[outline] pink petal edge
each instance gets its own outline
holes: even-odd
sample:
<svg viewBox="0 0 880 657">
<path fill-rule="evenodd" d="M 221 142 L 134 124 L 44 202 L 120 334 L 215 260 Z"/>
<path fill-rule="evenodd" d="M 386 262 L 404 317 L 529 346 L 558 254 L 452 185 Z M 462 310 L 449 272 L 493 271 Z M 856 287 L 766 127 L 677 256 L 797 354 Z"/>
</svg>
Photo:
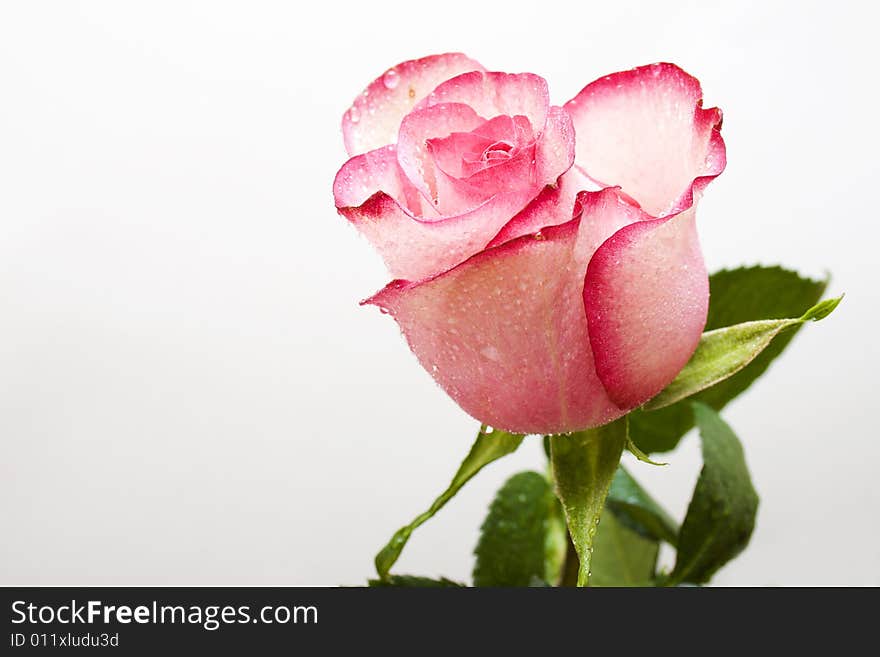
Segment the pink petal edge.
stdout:
<svg viewBox="0 0 880 657">
<path fill-rule="evenodd" d="M 620 407 L 633 408 L 653 397 L 672 381 L 694 352 L 705 325 L 709 298 L 708 276 L 700 249 L 695 224 L 695 209 L 691 207 L 683 212 L 669 217 L 634 223 L 622 228 L 600 246 L 590 261 L 585 278 L 583 297 L 596 371 L 611 399 Z"/>
<path fill-rule="evenodd" d="M 513 116 L 522 115 L 527 117 L 535 130 L 540 130 L 545 125 L 550 106 L 549 91 L 546 79 L 531 73 L 510 73 L 491 71 L 471 71 L 449 79 L 440 84 L 418 104 L 417 108 L 426 107 L 442 103 L 461 103 L 470 106 L 481 116 L 488 119 L 501 115 Z"/>
<path fill-rule="evenodd" d="M 466 72 L 486 70 L 481 64 L 461 53 L 452 52 L 403 62 L 389 69 L 370 84 L 353 102 L 351 108 L 344 113 L 342 121 L 343 138 L 347 152 L 351 157 L 396 142 L 398 129 L 403 118 L 420 101 L 444 81 Z"/>
<path fill-rule="evenodd" d="M 726 164 L 725 144 L 720 134 L 722 118 L 720 109 L 702 109 L 702 90 L 697 80 L 673 64 L 659 63 L 611 74 L 589 84 L 564 106 L 573 119 L 577 136 L 576 163 L 592 177 L 606 185 L 617 185 L 637 200 L 650 215 L 661 216 L 678 213 L 694 204 L 707 185 L 722 172 Z"/>
<path fill-rule="evenodd" d="M 430 219 L 415 217 L 395 199 L 380 190 L 358 207 L 337 207 L 338 212 L 349 220 L 380 254 L 392 277 L 419 280 L 452 268 L 481 250 L 511 217 L 527 205 L 534 193 L 531 189 L 518 193 L 498 194 L 477 207 L 459 215 Z"/>
</svg>

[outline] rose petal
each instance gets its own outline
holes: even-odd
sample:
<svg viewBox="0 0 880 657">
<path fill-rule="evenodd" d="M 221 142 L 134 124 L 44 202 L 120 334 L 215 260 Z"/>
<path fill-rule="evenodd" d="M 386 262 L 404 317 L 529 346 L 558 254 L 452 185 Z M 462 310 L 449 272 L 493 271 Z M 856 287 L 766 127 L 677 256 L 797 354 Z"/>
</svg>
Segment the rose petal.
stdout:
<svg viewBox="0 0 880 657">
<path fill-rule="evenodd" d="M 464 410 L 481 421 L 505 430 L 526 433 L 555 433 L 582 429 L 611 421 L 626 412 L 610 399 L 595 371 L 583 301 L 584 276 L 591 256 L 599 245 L 622 226 L 646 217 L 638 208 L 622 200 L 617 190 L 608 189 L 582 196 L 583 215 L 564 223 L 544 229 L 539 236 L 527 235 L 483 251 L 446 273 L 420 282 L 395 281 L 366 302 L 376 305 L 393 315 L 421 364 Z"/>
<path fill-rule="evenodd" d="M 459 75 L 440 84 L 419 105 L 424 107 L 444 103 L 462 103 L 470 106 L 480 115 L 488 119 L 501 115 L 513 116 L 522 115 L 527 117 L 536 131 L 542 130 L 546 122 L 549 108 L 549 93 L 547 83 L 542 77 L 530 73 L 514 74 L 494 72 L 473 71 Z"/>
<path fill-rule="evenodd" d="M 543 132 L 537 143 L 536 160 L 535 164 L 536 176 L 539 181 L 551 182 L 571 168 L 575 158 L 576 140 L 575 131 L 569 115 L 563 108 L 554 106 L 550 107 Z"/>
<path fill-rule="evenodd" d="M 342 167 L 334 179 L 333 188 L 335 202 L 337 207 L 356 206 L 361 205 L 371 196 L 381 190 L 405 205 L 405 190 L 406 181 L 398 164 L 394 146 L 386 146 L 351 158 Z"/>
<path fill-rule="evenodd" d="M 584 285 L 584 303 L 597 372 L 611 398 L 619 407 L 632 408 L 650 399 L 667 385 L 687 362 L 698 344 L 707 316 L 709 292 L 707 273 L 700 250 L 695 225 L 695 208 L 671 217 L 634 223 L 623 228 L 602 244 L 590 261 Z"/>
<path fill-rule="evenodd" d="M 446 137 L 455 132 L 469 132 L 484 124 L 485 120 L 467 105 L 454 103 L 436 105 L 416 110 L 406 116 L 401 123 L 397 143 L 398 160 L 401 168 L 409 180 L 423 195 L 428 202 L 438 206 L 440 201 L 437 187 L 437 172 L 427 144 L 428 140 L 437 137 Z M 474 206 L 458 207 L 453 203 L 448 203 L 440 210 L 444 214 L 452 214 L 472 208 Z"/>
<path fill-rule="evenodd" d="M 410 214 L 431 219 L 439 216 L 432 203 L 427 202 L 418 189 L 411 184 L 399 166 L 396 150 L 395 146 L 386 146 L 354 157 L 345 163 L 338 173 L 334 181 L 334 197 L 337 208 L 354 207 L 361 205 L 378 192 L 382 192 L 391 197 Z"/>
<path fill-rule="evenodd" d="M 496 195 L 481 205 L 460 215 L 430 219 L 415 217 L 393 198 L 383 192 L 376 193 L 360 206 L 337 208 L 370 242 L 379 253 L 393 277 L 419 280 L 454 267 L 482 249 L 511 217 L 527 205 L 535 192 L 530 189 L 520 193 Z"/>
<path fill-rule="evenodd" d="M 346 149 L 349 155 L 355 155 L 395 143 L 399 126 L 404 116 L 422 99 L 442 82 L 465 72 L 485 70 L 480 64 L 460 53 L 447 53 L 404 62 L 387 71 L 368 86 L 343 116 L 342 127 Z"/>
<path fill-rule="evenodd" d="M 540 188 L 535 182 L 535 144 L 530 144 L 518 152 L 515 156 L 500 164 L 478 172 L 465 179 L 457 179 L 450 176 L 438 167 L 436 181 L 438 203 L 436 208 L 445 215 L 452 215 L 464 212 L 485 202 L 496 195 L 511 194 L 524 199 L 524 205 L 539 192 Z"/>
<path fill-rule="evenodd" d="M 521 212 L 511 219 L 491 241 L 487 247 L 494 247 L 526 234 L 535 233 L 545 228 L 570 221 L 580 210 L 576 208 L 576 200 L 581 191 L 599 191 L 602 187 L 587 177 L 576 167 L 572 167 L 561 176 L 556 183 L 546 186 L 538 196 Z"/>
<path fill-rule="evenodd" d="M 607 76 L 588 85 L 564 107 L 572 117 L 577 135 L 576 163 L 593 178 L 608 185 L 618 185 L 641 204 L 644 209 L 655 216 L 677 212 L 692 205 L 694 193 L 699 194 L 709 182 L 723 171 L 726 161 L 724 143 L 720 135 L 721 114 L 719 109 L 702 109 L 702 91 L 698 81 L 673 64 L 654 64 Z"/>
<path fill-rule="evenodd" d="M 474 172 L 492 165 L 484 159 L 483 154 L 495 144 L 494 140 L 479 135 L 475 132 L 456 132 L 444 138 L 433 138 L 427 141 L 427 149 L 437 167 L 453 178 L 465 178 Z"/>
</svg>

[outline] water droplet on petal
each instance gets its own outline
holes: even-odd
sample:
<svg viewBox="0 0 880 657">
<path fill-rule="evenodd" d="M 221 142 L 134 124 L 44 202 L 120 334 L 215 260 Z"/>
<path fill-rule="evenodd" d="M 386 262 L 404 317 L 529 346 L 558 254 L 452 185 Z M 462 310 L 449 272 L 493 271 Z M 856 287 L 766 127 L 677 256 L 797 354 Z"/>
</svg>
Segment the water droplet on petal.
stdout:
<svg viewBox="0 0 880 657">
<path fill-rule="evenodd" d="M 349 114 L 349 121 L 352 123 L 358 123 L 360 119 L 360 110 L 356 106 L 352 106 L 349 111 L 348 116 Z"/>
<path fill-rule="evenodd" d="M 393 89 L 397 87 L 400 80 L 400 76 L 394 68 L 390 69 L 384 74 L 383 79 L 384 86 L 388 89 Z"/>
</svg>

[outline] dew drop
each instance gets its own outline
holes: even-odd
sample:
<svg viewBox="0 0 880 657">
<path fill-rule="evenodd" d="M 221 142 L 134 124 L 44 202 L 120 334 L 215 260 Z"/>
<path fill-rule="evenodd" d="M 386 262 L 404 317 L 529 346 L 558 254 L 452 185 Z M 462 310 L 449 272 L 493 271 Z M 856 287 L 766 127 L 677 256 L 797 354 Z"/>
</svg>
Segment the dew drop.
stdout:
<svg viewBox="0 0 880 657">
<path fill-rule="evenodd" d="M 352 106 L 349 111 L 349 119 L 351 123 L 358 123 L 360 119 L 360 110 L 356 106 Z"/>
<path fill-rule="evenodd" d="M 396 70 L 392 68 L 385 73 L 383 77 L 383 82 L 385 87 L 390 90 L 395 88 L 399 85 L 400 77 Z"/>
</svg>

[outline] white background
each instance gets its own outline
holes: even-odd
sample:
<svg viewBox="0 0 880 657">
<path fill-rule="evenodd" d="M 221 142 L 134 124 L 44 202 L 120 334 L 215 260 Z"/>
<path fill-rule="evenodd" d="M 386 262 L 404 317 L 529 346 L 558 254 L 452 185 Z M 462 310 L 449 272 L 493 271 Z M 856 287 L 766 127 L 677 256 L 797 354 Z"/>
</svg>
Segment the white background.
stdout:
<svg viewBox="0 0 880 657">
<path fill-rule="evenodd" d="M 709 270 L 746 263 L 781 263 L 811 275 L 834 274 L 830 292 L 848 295 L 833 317 L 805 329 L 765 377 L 725 413 L 743 440 L 762 503 L 752 545 L 715 580 L 724 585 L 880 584 L 880 496 L 876 393 L 878 308 L 877 21 L 866 2 L 427 2 L 423 3 L 3 2 L 0 12 L 0 584 L 357 584 L 372 574 L 373 553 L 445 486 L 473 439 L 476 424 L 443 395 L 410 355 L 392 320 L 356 303 L 387 282 L 379 259 L 334 210 L 330 182 L 345 158 L 338 125 L 342 112 L 368 82 L 401 59 L 461 49 L 493 69 L 541 73 L 559 104 L 602 74 L 660 60 L 674 61 L 702 79 L 707 104 L 724 108 L 729 169 L 710 186 L 700 208 L 700 231 Z M 476 478 L 436 519 L 415 533 L 397 571 L 468 579 L 478 527 L 490 496 L 505 478 L 520 469 L 544 467 L 537 440 Z M 690 434 L 665 469 L 634 463 L 632 469 L 680 519 L 699 469 L 698 439 Z"/>
</svg>

